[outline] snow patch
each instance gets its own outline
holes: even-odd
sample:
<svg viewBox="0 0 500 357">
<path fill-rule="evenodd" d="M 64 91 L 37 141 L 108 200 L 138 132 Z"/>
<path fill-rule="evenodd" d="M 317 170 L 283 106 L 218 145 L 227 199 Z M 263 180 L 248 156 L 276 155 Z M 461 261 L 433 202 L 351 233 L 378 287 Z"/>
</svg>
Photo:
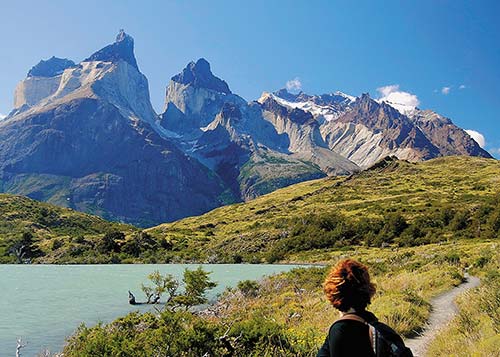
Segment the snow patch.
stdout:
<svg viewBox="0 0 500 357">
<path fill-rule="evenodd" d="M 310 113 L 317 119 L 323 119 L 327 121 L 331 121 L 336 119 L 346 111 L 336 108 L 332 105 L 320 105 L 315 103 L 312 99 L 307 101 L 294 102 L 286 100 L 282 98 L 271 93 L 264 93 L 259 100 L 259 102 L 263 102 L 265 100 L 270 97 L 281 105 L 289 108 L 293 109 L 297 108 Z M 333 95 L 341 96 L 347 100 L 346 107 L 350 104 L 355 101 L 355 97 L 347 95 L 341 92 L 335 92 Z"/>
<path fill-rule="evenodd" d="M 354 102 L 356 99 L 356 97 L 345 93 L 340 91 L 336 91 L 332 94 L 334 95 L 343 97 L 350 100 L 352 102 Z"/>
</svg>

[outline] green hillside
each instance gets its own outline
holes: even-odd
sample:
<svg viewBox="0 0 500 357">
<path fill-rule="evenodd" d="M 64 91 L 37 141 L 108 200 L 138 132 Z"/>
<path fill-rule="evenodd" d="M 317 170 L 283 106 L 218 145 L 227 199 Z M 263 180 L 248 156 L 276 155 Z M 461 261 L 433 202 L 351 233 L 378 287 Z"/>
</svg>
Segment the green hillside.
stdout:
<svg viewBox="0 0 500 357">
<path fill-rule="evenodd" d="M 108 222 L 98 217 L 13 195 L 0 194 L 0 263 L 26 261 L 44 263 L 131 263 L 198 262 L 229 263 L 233 262 L 328 261 L 328 252 L 349 250 L 359 246 L 412 246 L 466 238 L 480 238 L 489 239 L 498 237 L 500 225 L 500 164 L 497 160 L 467 157 L 447 157 L 416 164 L 388 158 L 365 172 L 348 177 L 326 178 L 297 184 L 244 203 L 226 206 L 202 215 L 159 226 L 143 231 L 128 225 Z M 30 250 L 21 258 L 15 249 L 24 243 Z"/>
<path fill-rule="evenodd" d="M 6 194 L 0 194 L 0 263 L 13 263 L 19 260 L 35 262 L 99 262 L 99 255 L 102 255 L 103 263 L 109 259 L 110 254 L 102 249 L 102 254 L 98 251 L 105 235 L 116 237 L 116 232 L 122 232 L 123 236 L 133 234 L 137 229 L 131 226 L 107 221 L 98 217 L 40 202 L 21 196 Z M 17 248 L 19 254 L 14 253 Z"/>
<path fill-rule="evenodd" d="M 322 179 L 301 183 L 279 190 L 246 203 L 225 206 L 198 217 L 193 217 L 149 229 L 148 233 L 159 239 L 165 239 L 173 248 L 164 255 L 166 260 L 224 262 L 301 261 L 313 259 L 316 250 L 347 249 L 354 245 L 383 246 L 393 244 L 404 246 L 417 245 L 455 239 L 476 237 L 487 238 L 497 237 L 500 224 L 500 164 L 497 160 L 469 157 L 447 157 L 416 164 L 388 158 L 368 170 L 354 176 Z"/>
</svg>

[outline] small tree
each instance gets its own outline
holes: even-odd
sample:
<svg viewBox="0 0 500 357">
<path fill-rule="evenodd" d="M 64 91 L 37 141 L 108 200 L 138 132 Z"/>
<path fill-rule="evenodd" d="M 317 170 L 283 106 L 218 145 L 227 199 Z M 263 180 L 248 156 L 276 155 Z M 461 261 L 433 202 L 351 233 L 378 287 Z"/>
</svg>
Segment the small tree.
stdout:
<svg viewBox="0 0 500 357">
<path fill-rule="evenodd" d="M 17 259 L 18 263 L 22 263 L 25 261 L 29 261 L 34 258 L 39 256 L 43 254 L 35 243 L 33 239 L 33 234 L 30 232 L 24 232 L 20 238 L 14 241 L 9 250 L 10 253 L 14 255 Z"/>
<path fill-rule="evenodd" d="M 209 279 L 209 272 L 204 271 L 201 266 L 192 271 L 187 268 L 184 272 L 183 282 L 184 288 L 184 293 L 173 298 L 173 301 L 187 310 L 191 307 L 203 304 L 207 302 L 206 293 L 210 289 L 214 288 L 217 284 Z"/>
<path fill-rule="evenodd" d="M 147 299 L 146 303 L 149 304 L 151 303 L 151 300 L 154 295 L 154 288 L 150 286 L 148 286 L 142 283 L 141 288 Z"/>
<path fill-rule="evenodd" d="M 182 281 L 183 293 L 179 293 L 179 288 L 182 284 L 170 274 L 162 275 L 159 271 L 155 271 L 147 276 L 153 286 L 142 284 L 142 290 L 146 296 L 148 303 L 157 303 L 164 294 L 168 295 L 165 302 L 166 309 L 175 310 L 180 307 L 186 310 L 196 305 L 205 304 L 208 300 L 206 297 L 206 292 L 218 285 L 209 278 L 210 273 L 205 271 L 200 267 L 195 270 L 185 269 Z"/>
<path fill-rule="evenodd" d="M 163 294 L 167 292 L 168 296 L 166 302 L 168 305 L 176 295 L 179 283 L 171 274 L 167 274 L 163 277 L 160 272 L 157 270 L 152 273 L 148 275 L 148 279 L 153 283 L 153 287 L 142 284 L 142 289 L 147 298 L 147 304 L 152 302 L 157 303 L 160 299 Z M 156 300 L 151 300 L 154 296 Z"/>
<path fill-rule="evenodd" d="M 98 242 L 96 246 L 97 250 L 101 253 L 120 252 L 120 246 L 119 242 L 123 241 L 125 237 L 124 233 L 118 231 L 106 233 L 102 239 Z"/>
</svg>

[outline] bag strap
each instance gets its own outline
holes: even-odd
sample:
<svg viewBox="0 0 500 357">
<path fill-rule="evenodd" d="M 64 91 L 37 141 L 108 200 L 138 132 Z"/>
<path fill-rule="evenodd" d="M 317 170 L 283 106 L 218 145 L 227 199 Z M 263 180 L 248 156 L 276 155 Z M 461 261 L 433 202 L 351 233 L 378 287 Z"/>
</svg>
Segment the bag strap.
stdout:
<svg viewBox="0 0 500 357">
<path fill-rule="evenodd" d="M 345 320 L 349 320 L 356 321 L 363 323 L 367 325 L 369 330 L 369 335 L 371 346 L 375 355 L 377 355 L 377 345 L 376 340 L 377 332 L 374 326 L 368 323 L 366 320 L 359 316 L 355 314 L 349 313 L 348 312 L 334 322 Z"/>
</svg>

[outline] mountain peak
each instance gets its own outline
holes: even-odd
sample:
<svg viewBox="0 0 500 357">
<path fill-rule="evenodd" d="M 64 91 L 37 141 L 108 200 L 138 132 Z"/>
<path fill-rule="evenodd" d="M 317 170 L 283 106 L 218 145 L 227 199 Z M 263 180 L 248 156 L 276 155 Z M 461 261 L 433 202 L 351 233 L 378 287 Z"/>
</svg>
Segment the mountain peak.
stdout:
<svg viewBox="0 0 500 357">
<path fill-rule="evenodd" d="M 26 77 L 53 77 L 61 74 L 65 69 L 70 68 L 75 66 L 75 63 L 71 60 L 60 58 L 54 56 L 47 60 L 42 60 L 36 65 L 31 68 Z"/>
<path fill-rule="evenodd" d="M 305 95 L 301 90 L 299 93 L 295 94 L 289 92 L 286 88 L 282 88 L 275 92 L 273 94 L 278 97 L 288 101 L 294 102 L 298 100 L 298 98 L 302 97 Z"/>
<path fill-rule="evenodd" d="M 97 61 L 114 62 L 120 60 L 122 60 L 128 63 L 137 69 L 139 69 L 135 58 L 134 51 L 134 42 L 133 38 L 125 32 L 122 28 L 118 34 L 114 43 L 107 46 L 96 52 L 86 59 L 84 62 L 93 61 Z"/>
<path fill-rule="evenodd" d="M 191 62 L 184 68 L 182 72 L 172 77 L 172 81 L 184 84 L 191 84 L 196 87 L 205 88 L 227 94 L 231 94 L 228 84 L 223 80 L 213 75 L 208 61 L 202 58 L 195 62 Z"/>
<path fill-rule="evenodd" d="M 125 41 L 131 41 L 133 44 L 133 38 L 129 35 L 125 33 L 124 29 L 120 29 L 120 30 L 117 36 L 116 37 L 115 43 L 117 43 Z"/>
</svg>

